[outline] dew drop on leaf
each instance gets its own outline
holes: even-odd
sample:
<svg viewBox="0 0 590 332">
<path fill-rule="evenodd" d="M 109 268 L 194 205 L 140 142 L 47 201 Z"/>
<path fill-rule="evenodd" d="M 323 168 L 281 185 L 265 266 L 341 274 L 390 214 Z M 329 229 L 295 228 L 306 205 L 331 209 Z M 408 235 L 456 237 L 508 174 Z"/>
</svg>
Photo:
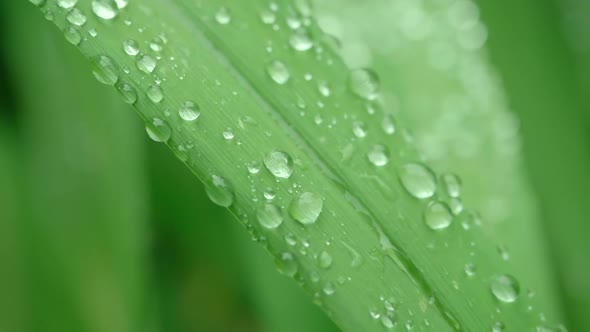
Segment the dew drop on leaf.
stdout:
<svg viewBox="0 0 590 332">
<path fill-rule="evenodd" d="M 312 40 L 306 32 L 301 30 L 295 30 L 291 35 L 289 39 L 289 43 L 292 48 L 297 51 L 306 51 L 312 48 L 313 44 Z"/>
<path fill-rule="evenodd" d="M 230 128 L 226 128 L 222 134 L 223 138 L 226 140 L 232 140 L 234 138 L 234 134 L 232 129 Z"/>
<path fill-rule="evenodd" d="M 460 179 L 457 175 L 450 173 L 446 173 L 441 176 L 441 183 L 442 183 L 445 190 L 446 194 L 450 197 L 456 198 L 460 196 L 461 187 L 461 183 Z"/>
<path fill-rule="evenodd" d="M 278 60 L 273 60 L 266 65 L 266 70 L 271 79 L 277 84 L 282 85 L 286 83 L 290 79 L 290 75 L 289 71 L 284 63 Z"/>
<path fill-rule="evenodd" d="M 265 228 L 270 229 L 274 229 L 280 226 L 283 221 L 283 217 L 281 211 L 278 207 L 274 205 L 269 203 L 264 205 L 257 209 L 256 215 L 259 223 Z"/>
<path fill-rule="evenodd" d="M 136 90 L 131 86 L 128 84 L 125 83 L 121 84 L 117 84 L 116 88 L 123 98 L 125 102 L 131 105 L 135 104 L 137 102 L 138 96 Z"/>
<path fill-rule="evenodd" d="M 200 112 L 199 107 L 195 102 L 191 101 L 186 101 L 184 102 L 183 102 L 178 112 L 179 115 L 183 120 L 188 121 L 194 121 L 198 119 L 200 115 Z"/>
<path fill-rule="evenodd" d="M 259 162 L 255 161 L 250 161 L 252 162 L 247 163 L 246 167 L 247 167 L 249 173 L 252 174 L 258 174 L 260 171 L 261 167 Z"/>
<path fill-rule="evenodd" d="M 335 286 L 331 281 L 330 283 L 329 281 L 325 283 L 322 290 L 323 290 L 324 294 L 328 295 L 329 296 L 334 294 L 335 292 Z"/>
<path fill-rule="evenodd" d="M 371 70 L 367 69 L 355 69 L 350 72 L 348 80 L 348 85 L 350 90 L 356 95 L 364 99 L 369 100 L 373 100 L 377 98 L 380 86 L 379 79 L 376 73 Z"/>
<path fill-rule="evenodd" d="M 430 229 L 437 230 L 445 229 L 451 225 L 453 217 L 449 209 L 444 202 L 431 202 L 426 208 L 424 214 L 424 219 L 426 224 Z"/>
<path fill-rule="evenodd" d="M 106 56 L 97 56 L 92 59 L 93 73 L 96 79 L 100 82 L 107 85 L 114 85 L 118 81 L 119 77 L 119 70 L 117 66 L 114 61 L 110 58 Z"/>
<path fill-rule="evenodd" d="M 73 7 L 77 4 L 78 0 L 57 0 L 57 2 L 58 6 L 65 9 L 69 9 Z"/>
<path fill-rule="evenodd" d="M 216 22 L 223 25 L 228 24 L 231 22 L 231 14 L 229 10 L 225 7 L 221 7 L 217 12 L 215 15 L 215 18 Z"/>
<path fill-rule="evenodd" d="M 131 56 L 136 56 L 139 52 L 139 47 L 138 42 L 132 39 L 128 39 L 123 42 L 123 49 L 125 53 Z"/>
<path fill-rule="evenodd" d="M 273 151 L 264 156 L 263 163 L 269 172 L 278 178 L 289 178 L 293 171 L 293 162 L 291 158 L 287 153 L 279 151 Z"/>
<path fill-rule="evenodd" d="M 501 322 L 498 321 L 493 324 L 492 327 L 491 331 L 494 332 L 503 332 L 505 329 L 505 325 Z"/>
<path fill-rule="evenodd" d="M 355 121 L 354 123 L 353 121 L 352 129 L 355 136 L 359 138 L 363 138 L 367 136 L 367 131 L 365 123 L 361 121 Z"/>
<path fill-rule="evenodd" d="M 392 114 L 386 114 L 383 119 L 382 122 L 382 128 L 384 132 L 388 135 L 393 135 L 396 131 L 395 121 Z"/>
<path fill-rule="evenodd" d="M 423 199 L 428 198 L 433 196 L 436 190 L 436 182 L 433 173 L 424 165 L 416 163 L 409 163 L 400 167 L 398 171 L 398 176 L 401 184 L 409 194 L 416 198 Z"/>
<path fill-rule="evenodd" d="M 115 0 L 116 4 L 119 9 L 123 9 L 123 8 L 127 7 L 127 6 L 129 2 L 129 0 Z"/>
<path fill-rule="evenodd" d="M 370 148 L 370 149 L 367 155 L 368 160 L 374 165 L 380 167 L 387 165 L 389 162 L 389 152 L 385 146 L 381 145 L 375 145 Z"/>
<path fill-rule="evenodd" d="M 172 132 L 171 128 L 167 122 L 159 118 L 155 118 L 151 122 L 146 123 L 146 131 L 148 135 L 153 141 L 158 142 L 166 142 L 170 139 Z"/>
<path fill-rule="evenodd" d="M 119 8 L 114 0 L 92 0 L 92 10 L 95 15 L 100 18 L 106 20 L 110 20 L 114 18 L 118 15 Z"/>
<path fill-rule="evenodd" d="M 275 23 L 276 19 L 276 15 L 271 11 L 265 9 L 265 10 L 262 11 L 260 15 L 261 21 L 265 24 L 271 24 Z"/>
<path fill-rule="evenodd" d="M 466 263 L 464 266 L 464 271 L 466 276 L 471 277 L 475 276 L 476 272 L 476 267 L 474 263 Z"/>
<path fill-rule="evenodd" d="M 520 291 L 520 287 L 516 279 L 510 275 L 504 274 L 494 276 L 490 284 L 490 288 L 492 293 L 496 299 L 502 302 L 506 303 L 510 303 L 515 302 L 518 296 Z"/>
<path fill-rule="evenodd" d="M 292 217 L 303 225 L 307 225 L 314 224 L 317 220 L 322 211 L 323 205 L 323 199 L 321 196 L 311 192 L 304 192 L 292 201 L 289 207 L 289 213 Z"/>
<path fill-rule="evenodd" d="M 156 66 L 156 60 L 152 57 L 148 55 L 143 55 L 137 60 L 136 64 L 137 68 L 145 73 L 149 74 L 153 72 Z"/>
<path fill-rule="evenodd" d="M 206 185 L 206 192 L 210 200 L 214 203 L 220 206 L 225 207 L 230 207 L 233 203 L 235 194 L 234 193 L 233 186 L 224 178 L 216 175 L 212 175 L 209 182 Z"/>
<path fill-rule="evenodd" d="M 163 94 L 162 90 L 159 86 L 155 85 L 151 85 L 146 89 L 146 94 L 150 100 L 154 103 L 158 103 L 162 101 L 164 97 Z"/>
<path fill-rule="evenodd" d="M 74 25 L 78 26 L 82 26 L 86 23 L 87 19 L 87 18 L 83 12 L 77 8 L 72 8 L 68 13 L 66 17 L 67 21 Z"/>
<path fill-rule="evenodd" d="M 46 1 L 47 0 L 29 0 L 30 2 L 36 6 L 40 7 L 44 5 L 45 5 Z"/>
<path fill-rule="evenodd" d="M 381 318 L 381 324 L 387 329 L 392 329 L 394 326 L 395 325 L 393 320 L 388 316 L 386 315 L 382 315 Z"/>
<path fill-rule="evenodd" d="M 326 269 L 330 268 L 333 262 L 333 259 L 331 255 L 326 251 L 322 251 L 319 255 L 318 257 L 319 267 L 325 269 Z"/>
<path fill-rule="evenodd" d="M 298 264 L 294 257 L 292 253 L 288 252 L 284 252 L 274 261 L 278 271 L 283 274 L 291 277 L 295 276 L 298 270 Z"/>
<path fill-rule="evenodd" d="M 64 36 L 68 42 L 69 42 L 74 45 L 78 45 L 81 43 L 82 37 L 79 31 L 72 27 L 69 27 L 64 30 Z"/>
</svg>

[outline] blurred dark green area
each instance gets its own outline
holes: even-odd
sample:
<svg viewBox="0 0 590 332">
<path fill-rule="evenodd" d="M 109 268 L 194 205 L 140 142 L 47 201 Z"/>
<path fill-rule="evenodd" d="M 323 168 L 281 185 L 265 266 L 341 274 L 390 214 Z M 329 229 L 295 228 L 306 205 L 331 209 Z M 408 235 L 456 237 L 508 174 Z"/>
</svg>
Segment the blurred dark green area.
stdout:
<svg viewBox="0 0 590 332">
<path fill-rule="evenodd" d="M 0 228 L 0 331 L 334 331 L 338 330 L 292 281 L 277 275 L 272 260 L 225 211 L 209 202 L 199 181 L 164 147 L 148 140 L 139 119 L 113 90 L 94 81 L 86 62 L 28 1 L 2 1 L 0 8 Z M 497 66 L 511 105 L 520 118 L 529 175 L 542 205 L 547 242 L 560 286 L 567 327 L 572 331 L 590 331 L 590 251 L 588 246 L 590 197 L 590 102 L 590 25 L 579 24 L 580 16 L 590 23 L 590 7 L 581 0 L 521 0 L 479 0 L 483 19 L 488 24 L 490 60 Z"/>
</svg>

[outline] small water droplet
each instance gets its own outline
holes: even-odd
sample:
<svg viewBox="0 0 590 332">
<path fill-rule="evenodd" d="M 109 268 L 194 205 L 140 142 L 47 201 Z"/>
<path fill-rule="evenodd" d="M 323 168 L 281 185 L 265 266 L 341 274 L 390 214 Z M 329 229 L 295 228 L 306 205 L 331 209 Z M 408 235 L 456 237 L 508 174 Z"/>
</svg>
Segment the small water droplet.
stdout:
<svg viewBox="0 0 590 332">
<path fill-rule="evenodd" d="M 261 167 L 259 162 L 255 161 L 251 161 L 246 165 L 249 173 L 252 174 L 258 174 L 260 171 Z"/>
<path fill-rule="evenodd" d="M 206 186 L 206 192 L 210 200 L 214 203 L 220 206 L 225 207 L 230 207 L 233 203 L 235 194 L 233 187 L 229 181 L 222 177 L 216 175 L 212 175 L 209 181 Z"/>
<path fill-rule="evenodd" d="M 324 284 L 323 289 L 324 294 L 328 295 L 329 296 L 334 294 L 335 292 L 335 286 L 331 281 L 330 283 L 329 281 Z"/>
<path fill-rule="evenodd" d="M 331 89 L 329 83 L 325 81 L 319 81 L 318 84 L 318 90 L 322 96 L 327 97 L 329 97 L 331 94 Z"/>
<path fill-rule="evenodd" d="M 328 252 L 324 251 L 323 251 L 319 254 L 318 259 L 318 260 L 320 268 L 326 269 L 330 268 L 333 262 L 333 258 L 332 257 Z"/>
<path fill-rule="evenodd" d="M 280 209 L 276 206 L 272 204 L 266 204 L 258 209 L 256 215 L 259 222 L 262 226 L 268 229 L 274 229 L 280 226 L 283 221 L 283 217 Z"/>
<path fill-rule="evenodd" d="M 65 9 L 69 9 L 73 7 L 77 4 L 78 0 L 57 0 L 57 2 L 58 6 Z"/>
<path fill-rule="evenodd" d="M 283 274 L 291 277 L 295 276 L 298 270 L 298 264 L 294 257 L 292 253 L 288 252 L 284 252 L 275 260 L 275 264 L 279 272 Z"/>
<path fill-rule="evenodd" d="M 123 49 L 125 53 L 131 56 L 136 56 L 139 52 L 139 45 L 136 41 L 132 39 L 128 39 L 123 42 Z"/>
<path fill-rule="evenodd" d="M 284 63 L 278 60 L 274 60 L 267 64 L 266 69 L 268 74 L 275 83 L 282 85 L 286 83 L 290 78 L 290 74 L 287 68 Z"/>
<path fill-rule="evenodd" d="M 276 19 L 276 15 L 271 11 L 267 10 L 263 10 L 260 15 L 261 19 L 261 21 L 265 24 L 271 24 L 275 23 Z"/>
<path fill-rule="evenodd" d="M 81 43 L 82 37 L 80 33 L 74 28 L 73 27 L 69 27 L 64 30 L 64 36 L 68 42 L 69 42 L 74 45 L 78 45 Z"/>
<path fill-rule="evenodd" d="M 319 195 L 309 192 L 304 192 L 292 201 L 289 208 L 289 213 L 292 217 L 303 225 L 307 225 L 314 224 L 317 220 L 322 211 L 323 205 L 323 198 Z"/>
<path fill-rule="evenodd" d="M 215 20 L 218 21 L 216 22 L 223 25 L 228 24 L 231 22 L 231 14 L 229 10 L 225 7 L 221 7 L 217 12 L 215 16 Z"/>
<path fill-rule="evenodd" d="M 313 44 L 312 40 L 306 32 L 302 30 L 295 30 L 291 35 L 289 39 L 289 43 L 292 48 L 297 51 L 302 51 L 300 52 L 306 51 L 312 48 Z"/>
<path fill-rule="evenodd" d="M 491 291 L 495 298 L 502 302 L 506 303 L 510 303 L 515 302 L 518 296 L 520 291 L 520 287 L 516 279 L 510 275 L 505 274 L 499 275 L 493 277 L 491 281 L 490 286 Z"/>
<path fill-rule="evenodd" d="M 77 8 L 73 8 L 73 9 L 69 11 L 66 17 L 67 21 L 74 25 L 78 26 L 82 26 L 86 23 L 87 19 L 87 18 L 83 12 Z"/>
<path fill-rule="evenodd" d="M 200 112 L 199 107 L 195 102 L 191 101 L 186 101 L 184 102 L 183 102 L 178 112 L 179 115 L 183 120 L 188 121 L 194 121 L 198 119 L 200 115 Z"/>
<path fill-rule="evenodd" d="M 156 37 L 150 41 L 149 46 L 151 50 L 158 53 L 163 51 L 164 46 L 164 42 L 161 37 Z"/>
<path fill-rule="evenodd" d="M 382 315 L 381 318 L 381 322 L 383 326 L 387 329 L 392 329 L 394 326 L 395 325 L 393 320 L 389 317 L 386 315 Z"/>
<path fill-rule="evenodd" d="M 231 128 L 226 128 L 226 130 L 224 130 L 223 135 L 222 133 L 224 139 L 227 140 L 232 140 L 234 138 L 234 134 Z"/>
<path fill-rule="evenodd" d="M 159 86 L 155 85 L 151 85 L 146 89 L 146 94 L 150 100 L 154 103 L 158 103 L 162 101 L 164 97 L 162 89 Z"/>
<path fill-rule="evenodd" d="M 388 135 L 393 135 L 396 131 L 395 121 L 392 114 L 385 114 L 385 115 L 382 121 L 382 128 L 384 132 Z"/>
<path fill-rule="evenodd" d="M 387 165 L 389 161 L 389 153 L 388 149 L 384 146 L 382 145 L 375 145 L 370 148 L 370 149 L 367 155 L 368 158 L 371 163 L 376 166 L 381 167 Z"/>
<path fill-rule="evenodd" d="M 148 55 L 143 55 L 137 60 L 136 64 L 137 68 L 146 73 L 149 74 L 153 72 L 156 66 L 156 60 L 152 57 Z"/>
<path fill-rule="evenodd" d="M 291 158 L 287 153 L 279 151 L 272 151 L 264 157 L 263 161 L 265 166 L 275 177 L 280 178 L 289 178 L 293 171 L 293 162 Z"/>
<path fill-rule="evenodd" d="M 492 326 L 492 332 L 503 332 L 505 329 L 505 325 L 501 322 L 497 321 L 499 322 L 495 322 Z"/>
<path fill-rule="evenodd" d="M 92 59 L 93 69 L 93 73 L 96 79 L 100 82 L 107 85 L 114 85 L 118 81 L 119 77 L 119 70 L 117 66 L 114 61 L 110 58 L 106 56 L 97 56 Z"/>
<path fill-rule="evenodd" d="M 460 196 L 461 187 L 461 183 L 460 179 L 457 175 L 450 173 L 446 173 L 441 176 L 441 181 L 448 196 L 451 197 L 456 198 Z"/>
<path fill-rule="evenodd" d="M 121 9 L 125 8 L 126 7 L 127 7 L 129 0 L 115 0 L 116 3 L 118 8 Z"/>
<path fill-rule="evenodd" d="M 92 0 L 92 10 L 94 14 L 98 17 L 102 19 L 109 20 L 114 18 L 118 15 L 119 8 L 114 0 Z"/>
<path fill-rule="evenodd" d="M 400 181 L 402 185 L 410 195 L 420 199 L 428 198 L 433 196 L 436 190 L 436 182 L 433 173 L 426 166 L 416 163 L 408 163 L 399 168 L 398 175 Z"/>
<path fill-rule="evenodd" d="M 351 91 L 358 96 L 364 99 L 369 100 L 373 100 L 377 98 L 380 84 L 379 79 L 376 73 L 371 70 L 367 69 L 357 69 L 350 72 L 348 85 Z"/>
<path fill-rule="evenodd" d="M 155 118 L 151 122 L 146 123 L 146 131 L 148 135 L 153 141 L 158 142 L 166 142 L 170 139 L 172 132 L 171 128 L 167 122 L 159 118 Z"/>
<path fill-rule="evenodd" d="M 271 189 L 267 189 L 263 194 L 264 198 L 269 201 L 274 199 L 276 197 L 276 193 Z"/>
<path fill-rule="evenodd" d="M 476 272 L 476 267 L 474 263 L 466 263 L 464 266 L 464 271 L 466 275 L 466 276 L 471 277 L 475 276 Z"/>
<path fill-rule="evenodd" d="M 136 103 L 138 98 L 138 96 L 136 90 L 131 86 L 128 84 L 125 83 L 121 84 L 117 84 L 116 89 L 117 87 L 117 90 L 122 96 L 125 102 L 132 105 Z"/>
<path fill-rule="evenodd" d="M 367 136 L 367 131 L 365 123 L 360 121 L 356 121 L 354 122 L 353 123 L 353 127 L 352 127 L 354 135 L 359 138 L 363 138 Z"/>
<path fill-rule="evenodd" d="M 434 230 L 440 230 L 449 227 L 452 222 L 453 218 L 451 213 L 446 205 L 442 202 L 431 202 L 426 208 L 424 214 L 424 218 L 426 225 L 430 228 Z"/>
</svg>

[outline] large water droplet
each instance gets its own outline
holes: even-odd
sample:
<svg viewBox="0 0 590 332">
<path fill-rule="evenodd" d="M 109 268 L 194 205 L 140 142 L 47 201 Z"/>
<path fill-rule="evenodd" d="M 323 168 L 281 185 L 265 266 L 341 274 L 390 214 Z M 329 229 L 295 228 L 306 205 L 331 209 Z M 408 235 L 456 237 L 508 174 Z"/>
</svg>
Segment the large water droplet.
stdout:
<svg viewBox="0 0 590 332">
<path fill-rule="evenodd" d="M 234 193 L 233 186 L 224 178 L 216 175 L 212 175 L 210 180 L 206 187 L 206 192 L 211 201 L 216 204 L 223 207 L 230 207 L 233 203 L 235 194 Z"/>
<path fill-rule="evenodd" d="M 285 275 L 292 277 L 297 273 L 298 269 L 298 265 L 296 260 L 292 253 L 288 252 L 283 252 L 275 261 L 276 266 L 279 272 Z"/>
<path fill-rule="evenodd" d="M 410 195 L 420 199 L 428 198 L 433 196 L 436 190 L 436 182 L 433 173 L 427 167 L 417 163 L 408 163 L 399 168 L 398 175 L 400 181 L 402 185 Z"/>
<path fill-rule="evenodd" d="M 92 0 L 92 10 L 95 15 L 102 19 L 109 20 L 114 18 L 117 16 L 119 8 L 114 0 Z"/>
<path fill-rule="evenodd" d="M 441 176 L 441 181 L 444 187 L 447 194 L 451 197 L 456 198 L 460 196 L 461 187 L 461 183 L 460 179 L 457 175 L 450 173 L 446 173 Z"/>
<path fill-rule="evenodd" d="M 172 132 L 171 128 L 167 122 L 159 118 L 155 118 L 151 122 L 146 123 L 146 131 L 148 135 L 153 141 L 158 142 L 166 142 L 170 139 Z"/>
<path fill-rule="evenodd" d="M 491 281 L 490 286 L 491 291 L 495 298 L 502 302 L 509 303 L 515 302 L 518 296 L 520 291 L 520 287 L 517 280 L 513 277 L 504 273 L 503 275 L 498 275 L 493 277 Z"/>
<path fill-rule="evenodd" d="M 283 221 L 283 217 L 280 209 L 272 204 L 266 204 L 257 210 L 256 215 L 259 222 L 262 226 L 268 229 L 275 229 L 281 225 Z"/>
<path fill-rule="evenodd" d="M 291 158 L 287 153 L 279 151 L 272 151 L 264 157 L 263 161 L 265 166 L 275 177 L 280 178 L 289 178 L 293 171 L 293 162 Z"/>
<path fill-rule="evenodd" d="M 123 49 L 125 53 L 131 56 L 136 56 L 139 52 L 139 45 L 136 41 L 132 39 L 128 39 L 123 42 Z"/>
<path fill-rule="evenodd" d="M 148 55 L 143 55 L 137 60 L 136 64 L 137 68 L 146 73 L 149 74 L 153 72 L 156 66 L 156 60 L 152 57 Z"/>
<path fill-rule="evenodd" d="M 158 103 L 162 101 L 164 97 L 162 89 L 159 86 L 155 85 L 151 85 L 146 89 L 146 94 L 150 100 L 154 103 Z"/>
<path fill-rule="evenodd" d="M 285 84 L 290 78 L 290 74 L 288 69 L 284 63 L 278 60 L 274 60 L 267 64 L 266 69 L 268 74 L 274 82 L 281 85 Z"/>
<path fill-rule="evenodd" d="M 351 91 L 358 96 L 364 99 L 369 100 L 373 100 L 377 98 L 379 90 L 379 79 L 376 73 L 371 70 L 367 69 L 357 69 L 351 71 L 349 76 L 349 80 L 348 84 Z"/>
<path fill-rule="evenodd" d="M 381 167 L 387 165 L 389 161 L 389 152 L 387 148 L 385 146 L 381 145 L 375 145 L 373 146 L 372 146 L 367 154 L 367 156 L 369 160 L 373 165 Z"/>
<path fill-rule="evenodd" d="M 333 262 L 333 258 L 332 257 L 328 252 L 324 251 L 323 251 L 319 254 L 318 258 L 319 266 L 324 269 L 326 269 L 330 268 Z"/>
<path fill-rule="evenodd" d="M 73 9 L 69 11 L 66 17 L 67 21 L 74 25 L 78 26 L 82 26 L 86 23 L 87 19 L 87 18 L 83 12 L 77 8 L 73 8 Z"/>
<path fill-rule="evenodd" d="M 302 224 L 307 225 L 314 224 L 317 220 L 319 216 L 322 211 L 323 205 L 323 198 L 319 195 L 314 193 L 308 192 L 304 192 L 293 200 L 289 208 L 289 214 L 296 220 Z"/>
<path fill-rule="evenodd" d="M 77 4 L 78 0 L 57 0 L 57 2 L 58 6 L 65 9 L 69 9 L 73 7 Z"/>
<path fill-rule="evenodd" d="M 198 119 L 200 115 L 199 106 L 195 103 L 192 101 L 187 101 L 183 102 L 178 112 L 179 115 L 183 120 L 188 121 L 194 121 Z"/>
<path fill-rule="evenodd" d="M 215 20 L 218 21 L 216 22 L 223 25 L 228 24 L 231 22 L 231 14 L 229 10 L 225 7 L 221 7 L 217 12 L 215 16 Z"/>
<path fill-rule="evenodd" d="M 92 59 L 93 69 L 93 73 L 96 79 L 100 82 L 107 85 L 114 85 L 118 81 L 119 75 L 119 70 L 117 66 L 114 61 L 110 58 L 106 56 L 97 56 Z"/>
<path fill-rule="evenodd" d="M 451 213 L 446 205 L 442 202 L 433 202 L 427 206 L 424 215 L 424 219 L 427 226 L 434 230 L 446 229 L 445 228 L 449 227 L 452 222 L 453 218 Z"/>
<path fill-rule="evenodd" d="M 132 105 L 136 103 L 138 98 L 138 96 L 136 90 L 131 86 L 128 84 L 125 83 L 121 84 L 117 84 L 116 88 L 123 98 L 125 102 Z"/>
</svg>

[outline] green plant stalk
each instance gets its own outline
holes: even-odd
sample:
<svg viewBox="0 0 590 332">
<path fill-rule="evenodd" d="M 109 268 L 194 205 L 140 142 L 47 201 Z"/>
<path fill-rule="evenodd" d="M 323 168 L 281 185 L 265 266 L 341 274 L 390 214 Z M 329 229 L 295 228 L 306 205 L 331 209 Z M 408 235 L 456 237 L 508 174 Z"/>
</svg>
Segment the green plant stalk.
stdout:
<svg viewBox="0 0 590 332">
<path fill-rule="evenodd" d="M 283 11 L 278 13 L 282 28 L 276 31 L 260 22 L 260 12 L 267 4 L 261 1 L 245 4 L 233 3 L 148 0 L 126 7 L 115 21 L 104 22 L 92 15 L 89 1 L 80 1 L 77 7 L 87 14 L 87 23 L 80 30 L 84 37 L 79 49 L 88 57 L 107 55 L 122 69 L 118 80 L 136 88 L 140 95 L 135 107 L 147 123 L 163 118 L 173 131 L 168 144 L 202 181 L 211 188 L 213 175 L 223 177 L 232 184 L 235 196 L 230 209 L 274 255 L 280 258 L 287 250 L 297 261 L 295 276 L 343 330 L 377 330 L 389 325 L 385 316 L 388 300 L 394 304 L 397 324 L 413 324 L 417 330 L 487 330 L 498 320 L 518 331 L 538 325 L 538 318 L 526 313 L 531 300 L 523 296 L 513 304 L 500 304 L 490 293 L 489 282 L 494 275 L 504 273 L 506 267 L 496 253 L 495 244 L 480 229 L 466 232 L 456 225 L 442 232 L 432 232 L 422 221 L 426 202 L 411 197 L 400 184 L 395 169 L 405 164 L 421 160 L 414 146 L 400 134 L 390 137 L 380 130 L 382 113 L 376 118 L 366 112 L 366 102 L 352 95 L 346 87 L 348 68 L 323 40 L 323 35 L 312 22 L 309 32 L 324 51 L 320 55 L 312 52 L 298 54 L 287 47 L 290 34 L 283 22 L 291 7 L 288 1 L 277 2 Z M 150 39 L 164 35 L 167 41 L 154 75 L 143 74 L 135 65 L 136 59 L 128 56 L 120 49 L 126 39 L 140 40 L 143 52 L 150 52 L 145 45 Z M 306 227 L 297 224 L 285 211 L 300 192 L 314 192 L 324 198 L 323 211 L 317 223 Z M 258 161 L 273 150 L 286 151 L 296 163 L 289 181 L 277 179 L 264 170 L 256 175 L 248 175 L 246 163 Z M 268 231 L 258 225 L 255 216 L 267 187 L 277 193 L 273 203 L 282 209 L 285 220 L 278 230 Z M 265 71 L 268 62 L 279 59 L 288 65 L 290 78 L 287 87 L 273 83 Z M 181 104 L 193 100 L 199 104 L 202 114 L 197 123 L 188 123 L 175 115 Z M 374 144 L 382 144 L 391 152 L 387 167 L 374 167 L 367 159 L 367 153 Z M 50 0 L 43 9 L 62 30 L 66 28 L 65 12 Z M 330 99 L 323 99 L 316 85 L 305 81 L 305 73 L 311 73 L 316 81 L 325 80 L 332 84 Z M 161 81 L 164 99 L 155 104 L 144 96 L 145 90 Z M 355 120 L 364 121 L 370 134 L 363 140 L 353 138 L 351 129 Z M 334 262 L 332 268 L 320 270 L 316 258 L 322 251 L 330 252 Z M 478 278 L 466 278 L 464 264 L 477 258 Z M 231 24 L 218 24 L 219 13 L 224 4 L 231 14 Z M 297 239 L 298 248 L 291 247 L 283 239 L 291 234 Z M 234 140 L 224 140 L 222 132 L 233 130 Z M 360 267 L 354 263 L 355 252 L 363 258 Z M 297 107 L 299 98 L 306 102 L 305 111 Z M 373 319 L 370 314 L 374 309 L 382 319 Z M 96 37 L 87 37 L 89 31 L 96 31 Z M 273 47 L 270 55 L 266 52 L 269 44 Z M 125 16 L 132 23 L 125 26 Z M 400 120 L 397 127 L 405 128 Z"/>
<path fill-rule="evenodd" d="M 544 216 L 544 225 L 555 268 L 554 273 L 557 277 L 569 326 L 572 331 L 584 331 L 590 329 L 590 318 L 587 314 L 587 309 L 590 305 L 590 268 L 587 263 L 588 242 L 586 236 L 590 231 L 587 219 L 590 202 L 587 189 L 590 185 L 590 179 L 587 174 L 590 167 L 590 133 L 588 125 L 588 95 L 576 86 L 577 75 L 585 72 L 573 58 L 559 25 L 559 12 L 552 1 L 524 1 L 512 5 L 508 14 L 505 10 L 507 2 L 482 1 L 483 12 L 495 37 L 489 41 L 492 59 L 502 71 L 505 84 L 510 92 L 511 103 L 522 120 L 522 129 L 524 141 L 524 150 L 532 179 L 538 193 Z"/>
<path fill-rule="evenodd" d="M 147 233 L 145 209 L 146 199 L 143 194 L 142 145 L 138 133 L 141 129 L 133 120 L 133 115 L 115 92 L 98 85 L 92 77 L 87 63 L 54 31 L 45 29 L 43 24 L 30 10 L 26 2 L 2 3 L 2 14 L 7 34 L 6 58 L 9 62 L 16 103 L 19 107 L 19 132 L 24 164 L 23 173 L 23 230 L 22 245 L 28 254 L 26 284 L 30 291 L 26 300 L 27 331 L 144 331 L 148 329 L 152 315 L 148 315 L 150 301 L 144 292 L 146 267 L 145 253 Z"/>
</svg>

